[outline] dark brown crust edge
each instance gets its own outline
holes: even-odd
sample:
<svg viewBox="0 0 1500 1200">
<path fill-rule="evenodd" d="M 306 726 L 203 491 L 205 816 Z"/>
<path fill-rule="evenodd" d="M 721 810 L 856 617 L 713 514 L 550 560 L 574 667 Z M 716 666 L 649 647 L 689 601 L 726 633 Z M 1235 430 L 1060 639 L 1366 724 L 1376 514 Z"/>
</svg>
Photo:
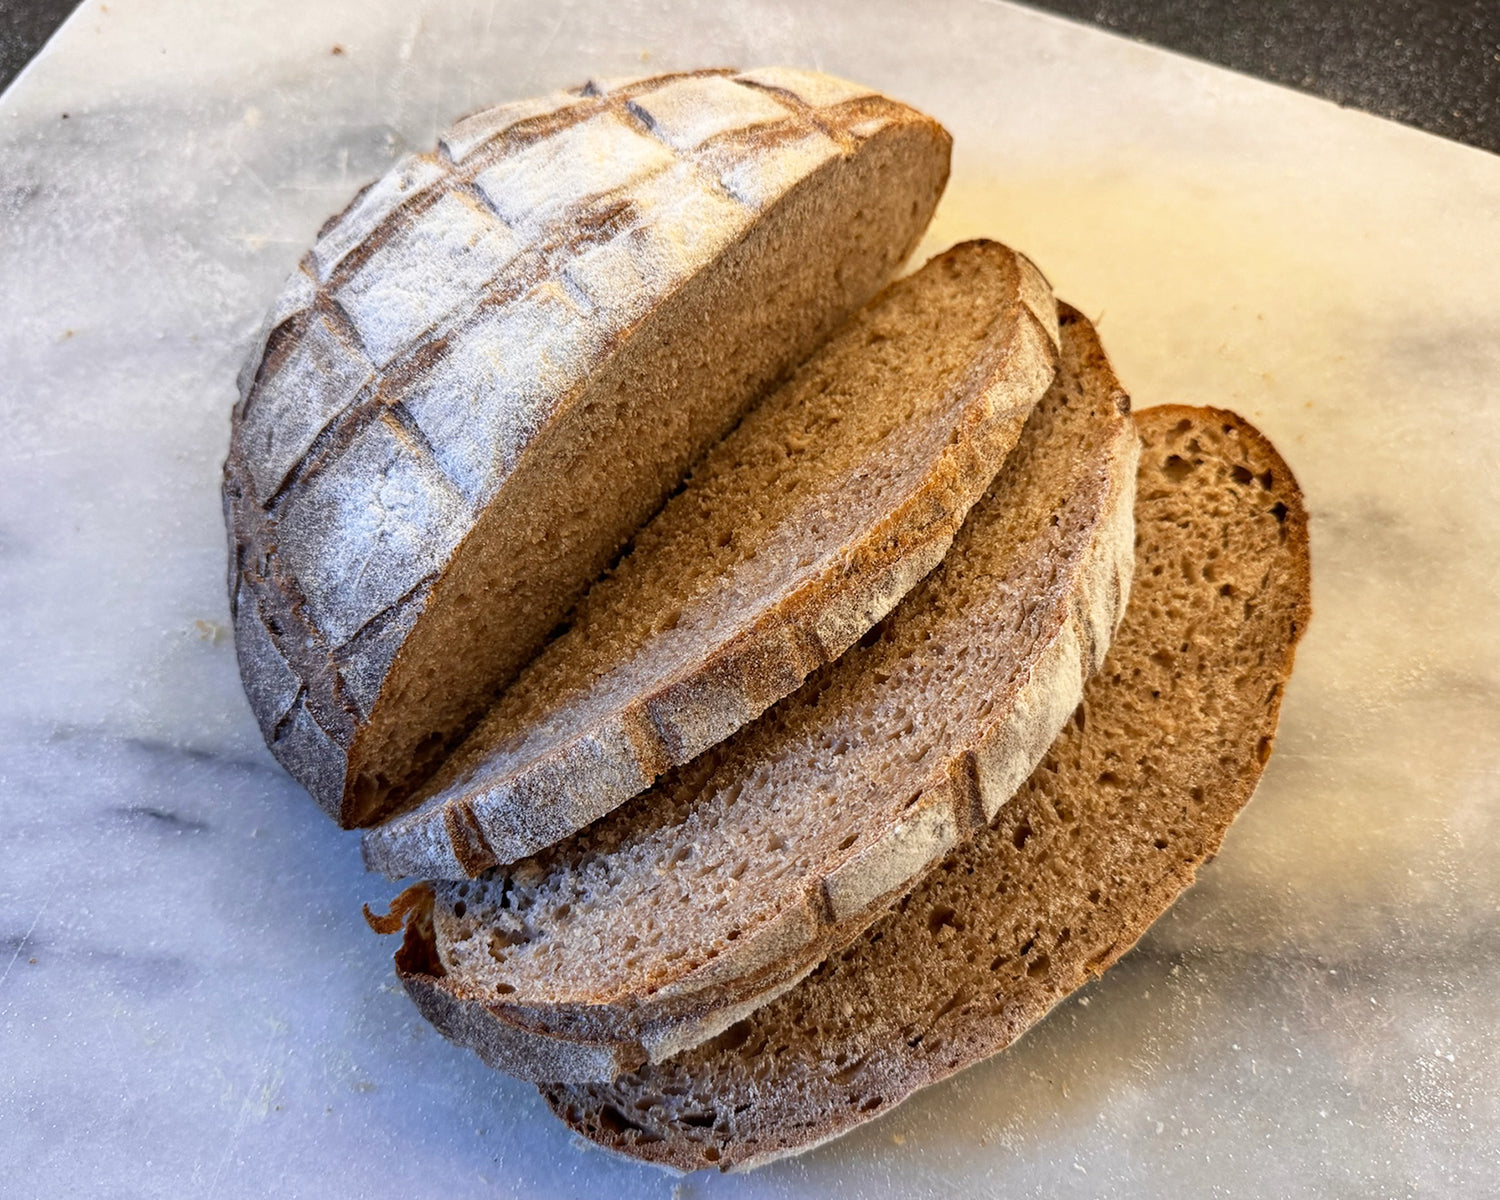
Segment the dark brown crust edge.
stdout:
<svg viewBox="0 0 1500 1200">
<path fill-rule="evenodd" d="M 1277 480 L 1273 495 L 1285 508 L 1287 593 L 1295 593 L 1289 634 L 1280 664 L 1267 664 L 1265 680 L 1278 684 L 1256 727 L 1247 731 L 1241 744 L 1249 749 L 1235 774 L 1211 799 L 1215 812 L 1212 827 L 1205 833 L 1199 853 L 1156 876 L 1123 917 L 1107 952 L 1091 954 L 1076 945 L 1070 958 L 1053 954 L 1046 984 L 1018 997 L 996 1017 L 978 1021 L 952 1039 L 962 1045 L 957 1057 L 938 1063 L 923 1059 L 918 1069 L 885 1081 L 881 1116 L 913 1094 L 1001 1051 L 1042 1020 L 1055 1005 L 1120 959 L 1195 880 L 1198 870 L 1216 855 L 1231 824 L 1252 795 L 1273 747 L 1285 682 L 1291 676 L 1296 646 L 1311 617 L 1311 575 L 1308 519 L 1302 493 L 1287 464 L 1267 438 L 1238 414 L 1219 408 L 1170 405 L 1137 412 L 1138 427 L 1186 420 L 1235 428 L 1250 454 L 1267 460 Z M 760 1137 L 752 1147 L 730 1141 L 714 1145 L 668 1137 L 657 1140 L 641 1138 L 639 1128 L 609 1120 L 610 1107 L 587 1113 L 579 1102 L 586 1090 L 554 1085 L 539 1089 L 552 1110 L 577 1133 L 612 1153 L 682 1172 L 703 1169 L 744 1170 L 815 1147 L 875 1118 L 850 1106 L 821 1121 L 781 1129 L 774 1138 Z"/>
</svg>

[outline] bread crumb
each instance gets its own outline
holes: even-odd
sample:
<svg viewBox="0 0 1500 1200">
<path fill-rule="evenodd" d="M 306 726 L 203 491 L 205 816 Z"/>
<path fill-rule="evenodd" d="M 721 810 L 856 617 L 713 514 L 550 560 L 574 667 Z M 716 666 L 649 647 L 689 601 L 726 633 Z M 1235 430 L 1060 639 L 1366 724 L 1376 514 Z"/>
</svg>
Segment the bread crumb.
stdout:
<svg viewBox="0 0 1500 1200">
<path fill-rule="evenodd" d="M 227 635 L 226 629 L 217 622 L 201 619 L 197 619 L 192 623 L 199 639 L 213 645 L 217 645 L 224 641 Z"/>
</svg>

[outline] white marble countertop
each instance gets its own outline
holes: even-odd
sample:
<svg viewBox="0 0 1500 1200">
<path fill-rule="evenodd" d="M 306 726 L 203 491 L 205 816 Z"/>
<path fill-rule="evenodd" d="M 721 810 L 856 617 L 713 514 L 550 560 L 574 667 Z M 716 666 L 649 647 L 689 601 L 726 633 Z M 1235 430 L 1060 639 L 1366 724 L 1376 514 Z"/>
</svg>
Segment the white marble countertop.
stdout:
<svg viewBox="0 0 1500 1200">
<path fill-rule="evenodd" d="M 232 1196 L 1163 1195 L 1490 1196 L 1500 1175 L 1500 321 L 1500 159 L 1006 4 L 969 3 L 459 3 L 88 0 L 0 103 L 0 1131 L 6 1195 Z M 1118 968 L 1065 1005 L 1020 1045 L 830 1147 L 745 1177 L 671 1177 L 576 1148 L 529 1088 L 493 1073 L 428 1030 L 394 982 L 387 944 L 365 930 L 358 908 L 391 893 L 264 751 L 239 686 L 228 633 L 218 483 L 235 371 L 265 306 L 320 222 L 391 161 L 470 108 L 603 76 L 693 64 L 810 64 L 880 86 L 941 118 L 956 136 L 955 176 L 925 250 L 974 233 L 999 236 L 1035 256 L 1060 292 L 1095 317 L 1136 403 L 1205 402 L 1237 408 L 1270 433 L 1301 478 L 1313 516 L 1315 609 L 1263 788 L 1200 883 Z"/>
</svg>

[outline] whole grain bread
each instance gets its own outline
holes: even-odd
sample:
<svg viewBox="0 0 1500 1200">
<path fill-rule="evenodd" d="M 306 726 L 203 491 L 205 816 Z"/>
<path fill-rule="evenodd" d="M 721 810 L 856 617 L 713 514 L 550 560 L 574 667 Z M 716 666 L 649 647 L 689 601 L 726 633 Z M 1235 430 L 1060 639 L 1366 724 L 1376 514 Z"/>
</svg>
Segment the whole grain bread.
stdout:
<svg viewBox="0 0 1500 1200">
<path fill-rule="evenodd" d="M 1137 440 L 1124 396 L 1087 321 L 1064 309 L 1060 374 L 1027 423 L 1016 449 L 938 567 L 870 634 L 753 724 L 594 825 L 541 854 L 468 883 L 441 883 L 408 895 L 402 908 L 410 920 L 397 968 L 419 1007 L 446 1034 L 511 1072 L 537 1080 L 609 1079 L 647 1059 L 664 1059 L 708 1038 L 790 986 L 869 924 L 922 874 L 988 822 L 1025 779 L 1079 702 L 1084 680 L 1101 662 L 1128 592 Z"/>
<path fill-rule="evenodd" d="M 230 591 L 240 669 L 261 730 L 275 755 L 343 825 L 368 825 L 390 812 L 431 772 L 701 454 L 735 424 L 751 401 L 803 359 L 889 278 L 923 232 L 947 177 L 950 138 L 933 120 L 867 89 L 810 71 L 699 72 L 585 87 L 476 114 L 446 134 L 435 153 L 406 158 L 326 226 L 275 304 L 242 376 L 222 494 L 231 535 Z"/>
<path fill-rule="evenodd" d="M 1057 307 L 1043 278 L 1026 260 L 992 241 L 957 246 L 881 293 L 699 463 L 680 492 L 633 539 L 633 550 L 574 608 L 567 631 L 550 642 L 419 795 L 419 807 L 366 832 L 366 865 L 393 875 L 462 878 L 539 851 L 583 827 L 747 723 L 847 649 L 943 558 L 967 512 L 988 487 L 1056 371 Z"/>
<path fill-rule="evenodd" d="M 1194 880 L 1251 794 L 1269 755 L 1297 641 L 1310 619 L 1308 529 L 1300 492 L 1285 462 L 1249 423 L 1221 409 L 1168 407 L 1137 414 L 1144 447 L 1136 503 L 1137 563 L 1130 607 L 1101 673 L 1088 683 L 1082 705 L 1030 780 L 989 829 L 958 850 L 885 917 L 791 992 L 692 1052 L 636 1071 L 612 1084 L 544 1087 L 547 1102 L 573 1129 L 613 1151 L 679 1170 L 745 1168 L 816 1145 L 890 1110 L 911 1093 L 1005 1048 L 1071 992 L 1115 962 Z"/>
</svg>

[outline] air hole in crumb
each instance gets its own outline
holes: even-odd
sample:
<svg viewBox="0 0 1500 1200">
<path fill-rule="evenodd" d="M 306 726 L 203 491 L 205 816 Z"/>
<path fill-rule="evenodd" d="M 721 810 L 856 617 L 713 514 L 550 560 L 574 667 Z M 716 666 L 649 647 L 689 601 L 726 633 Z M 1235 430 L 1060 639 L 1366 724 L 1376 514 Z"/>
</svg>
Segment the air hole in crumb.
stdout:
<svg viewBox="0 0 1500 1200">
<path fill-rule="evenodd" d="M 709 1044 L 716 1051 L 733 1051 L 742 1048 L 749 1040 L 751 1033 L 750 1021 L 742 1020 L 732 1025 Z"/>
<path fill-rule="evenodd" d="M 1098 905 L 1103 894 L 1099 888 L 1094 888 L 1089 891 L 1088 897 L 1089 903 L 1093 905 Z"/>
<path fill-rule="evenodd" d="M 939 933 L 944 926 L 957 928 L 955 920 L 957 910 L 948 906 L 939 906 L 930 913 L 928 919 L 929 931 L 933 934 Z"/>
<path fill-rule="evenodd" d="M 452 907 L 452 911 L 455 918 L 461 919 L 466 915 L 467 909 L 466 903 L 462 900 L 458 900 Z"/>
<path fill-rule="evenodd" d="M 1272 746 L 1272 739 L 1268 736 L 1264 736 L 1259 741 L 1257 748 L 1257 757 L 1262 766 L 1266 763 L 1270 755 Z"/>
<path fill-rule="evenodd" d="M 1250 483 L 1254 477 L 1251 471 L 1242 465 L 1236 465 L 1230 470 L 1231 477 L 1235 483 L 1242 485 L 1246 485 Z"/>
<path fill-rule="evenodd" d="M 1098 777 L 1098 783 L 1110 786 L 1120 786 L 1120 779 L 1115 773 L 1108 771 L 1104 771 Z"/>
<path fill-rule="evenodd" d="M 1165 850 L 1168 845 L 1168 840 L 1162 837 L 1157 837 L 1153 843 L 1156 849 L 1161 850 Z"/>
<path fill-rule="evenodd" d="M 1200 786 L 1195 785 L 1190 790 L 1190 796 L 1193 801 L 1197 803 L 1202 803 L 1204 796 L 1204 789 Z"/>
<path fill-rule="evenodd" d="M 883 1097 L 875 1096 L 865 1100 L 859 1107 L 859 1112 L 871 1112 L 880 1107 L 884 1102 Z"/>
<path fill-rule="evenodd" d="M 1164 474 L 1175 483 L 1180 483 L 1194 470 L 1194 464 L 1180 456 L 1175 454 L 1168 457 L 1162 468 Z"/>
<path fill-rule="evenodd" d="M 1272 489 L 1274 482 L 1273 472 L 1269 469 L 1257 476 L 1257 478 L 1262 488 L 1268 491 Z"/>
<path fill-rule="evenodd" d="M 1017 850 L 1022 850 L 1031 836 L 1033 832 L 1029 824 L 1023 822 L 1016 829 L 1013 836 L 1013 844 Z"/>
<path fill-rule="evenodd" d="M 848 834 L 838 846 L 839 851 L 846 850 L 853 846 L 858 839 L 858 832 Z"/>
<path fill-rule="evenodd" d="M 1086 716 L 1084 704 L 1080 703 L 1073 716 L 1074 723 L 1080 731 L 1084 731 L 1086 727 Z"/>
<path fill-rule="evenodd" d="M 1274 516 L 1278 523 L 1284 523 L 1289 511 L 1285 503 L 1278 501 L 1270 510 L 1271 514 Z"/>
<path fill-rule="evenodd" d="M 785 841 L 779 834 L 773 833 L 768 837 L 765 847 L 766 852 L 773 853 L 784 849 L 786 845 Z"/>
<path fill-rule="evenodd" d="M 1026 973 L 1029 978 L 1036 978 L 1048 974 L 1050 967 L 1050 957 L 1046 954 L 1042 954 L 1028 964 Z"/>
<path fill-rule="evenodd" d="M 1219 595 L 1224 597 L 1231 598 L 1235 595 L 1235 589 L 1232 584 L 1226 583 L 1219 588 Z"/>
</svg>

